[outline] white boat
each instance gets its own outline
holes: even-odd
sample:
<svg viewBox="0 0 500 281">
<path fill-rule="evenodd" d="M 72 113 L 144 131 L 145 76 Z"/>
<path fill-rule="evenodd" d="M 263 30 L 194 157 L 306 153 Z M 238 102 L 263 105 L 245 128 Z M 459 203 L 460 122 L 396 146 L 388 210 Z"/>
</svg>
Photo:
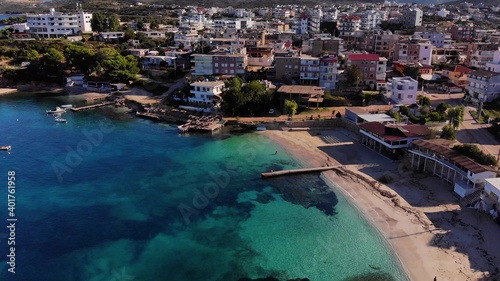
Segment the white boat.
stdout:
<svg viewBox="0 0 500 281">
<path fill-rule="evenodd" d="M 56 109 L 51 110 L 47 110 L 46 113 L 49 114 L 55 114 L 62 113 L 66 112 L 66 109 L 59 107 L 54 108 Z"/>
<path fill-rule="evenodd" d="M 258 131 L 265 131 L 266 129 L 266 127 L 264 126 L 259 126 L 255 129 Z"/>
<path fill-rule="evenodd" d="M 64 104 L 66 105 L 62 105 L 59 107 L 66 109 L 72 108 L 74 106 L 70 104 Z"/>
<path fill-rule="evenodd" d="M 62 118 L 55 118 L 55 121 L 59 123 L 67 123 L 67 120 Z"/>
</svg>

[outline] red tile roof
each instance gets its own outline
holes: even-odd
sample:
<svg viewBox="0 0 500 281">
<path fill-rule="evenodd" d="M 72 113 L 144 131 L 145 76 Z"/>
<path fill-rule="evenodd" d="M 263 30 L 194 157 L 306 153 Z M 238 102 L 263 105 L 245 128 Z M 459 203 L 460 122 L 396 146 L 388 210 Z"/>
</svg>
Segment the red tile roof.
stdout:
<svg viewBox="0 0 500 281">
<path fill-rule="evenodd" d="M 357 20 L 362 19 L 358 16 L 349 15 L 345 15 L 340 18 L 342 19 L 352 19 Z"/>
<path fill-rule="evenodd" d="M 402 139 L 416 137 L 424 137 L 430 135 L 430 129 L 423 125 L 410 124 L 398 125 L 392 125 L 394 124 L 387 125 L 377 122 L 368 122 L 359 125 L 361 127 L 375 135 L 379 136 L 386 140 L 392 141 Z"/>
<path fill-rule="evenodd" d="M 466 73 L 473 71 L 473 70 L 464 66 L 460 65 L 456 65 L 454 66 L 447 69 L 447 70 L 451 72 L 455 72 Z"/>
<path fill-rule="evenodd" d="M 375 54 L 349 54 L 348 56 L 348 60 L 355 61 L 378 61 L 379 59 L 379 55 Z"/>
</svg>

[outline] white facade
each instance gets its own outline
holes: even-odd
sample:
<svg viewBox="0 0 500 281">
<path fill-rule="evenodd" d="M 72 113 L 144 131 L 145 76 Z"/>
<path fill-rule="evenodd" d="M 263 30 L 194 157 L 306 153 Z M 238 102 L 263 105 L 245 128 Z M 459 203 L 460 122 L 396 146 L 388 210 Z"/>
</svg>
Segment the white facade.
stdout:
<svg viewBox="0 0 500 281">
<path fill-rule="evenodd" d="M 316 57 L 304 56 L 300 58 L 300 78 L 301 84 L 308 85 L 317 85 L 319 81 L 319 73 L 320 71 L 319 58 Z"/>
<path fill-rule="evenodd" d="M 387 18 L 387 13 L 384 11 L 382 11 L 368 10 L 359 15 L 361 18 L 360 29 L 363 30 L 367 30 L 380 29 L 380 23 Z"/>
<path fill-rule="evenodd" d="M 487 63 L 486 66 L 486 70 L 498 73 L 500 73 L 500 50 L 494 52 L 494 56 L 492 61 Z"/>
<path fill-rule="evenodd" d="M 442 17 L 447 17 L 450 13 L 450 11 L 447 11 L 446 8 L 443 8 L 437 12 L 436 15 Z"/>
<path fill-rule="evenodd" d="M 418 62 L 424 65 L 431 65 L 432 61 L 432 55 L 433 45 L 429 43 L 419 43 L 419 49 Z"/>
<path fill-rule="evenodd" d="M 452 34 L 446 33 L 415 33 L 415 35 L 420 37 L 424 39 L 428 39 L 433 46 L 439 48 L 446 48 L 451 47 L 452 42 L 451 35 Z"/>
<path fill-rule="evenodd" d="M 422 26 L 423 15 L 423 11 L 421 9 L 417 8 L 408 8 L 404 10 L 400 18 L 400 22 L 405 26 L 415 27 L 420 26 Z"/>
<path fill-rule="evenodd" d="M 188 99 L 188 102 L 199 104 L 201 106 L 210 108 L 213 107 L 218 107 L 221 101 L 221 96 L 224 86 L 224 81 L 209 81 L 207 82 L 195 82 L 190 84 L 191 89 L 190 91 L 191 95 Z"/>
<path fill-rule="evenodd" d="M 491 102 L 496 98 L 500 96 L 500 73 L 493 72 L 484 70 L 478 70 L 469 73 L 467 80 L 469 81 L 469 85 L 466 88 L 471 96 L 472 101 L 477 103 L 480 102 Z"/>
<path fill-rule="evenodd" d="M 124 37 L 124 32 L 102 32 L 99 34 L 102 39 L 116 39 Z"/>
<path fill-rule="evenodd" d="M 416 102 L 418 86 L 418 81 L 410 77 L 394 77 L 388 81 L 387 86 L 387 92 L 390 96 L 391 100 L 398 104 L 402 104 L 406 105 L 413 104 Z"/>
<path fill-rule="evenodd" d="M 325 58 L 320 58 L 319 86 L 327 90 L 332 90 L 336 88 L 338 77 L 339 72 L 338 70 L 339 64 L 337 59 L 333 57 L 327 57 Z"/>
<path fill-rule="evenodd" d="M 63 13 L 57 12 L 52 8 L 48 14 L 27 14 L 27 24 L 31 33 L 35 34 L 43 38 L 60 38 L 66 36 L 76 35 L 80 32 L 84 33 L 88 33 L 92 32 L 91 25 L 92 13 L 86 13 L 81 10 L 73 14 Z"/>
<path fill-rule="evenodd" d="M 192 70 L 193 68 L 193 72 L 192 75 L 195 76 L 208 76 L 213 75 L 213 56 L 209 55 L 201 54 L 194 54 L 190 57 L 192 57 L 191 61 L 193 65 Z"/>
<path fill-rule="evenodd" d="M 355 32 L 355 31 L 359 31 L 361 27 L 361 18 L 357 16 L 342 16 L 339 20 L 338 24 L 339 34 L 340 32 L 339 37 L 348 36 L 353 36 Z"/>
</svg>

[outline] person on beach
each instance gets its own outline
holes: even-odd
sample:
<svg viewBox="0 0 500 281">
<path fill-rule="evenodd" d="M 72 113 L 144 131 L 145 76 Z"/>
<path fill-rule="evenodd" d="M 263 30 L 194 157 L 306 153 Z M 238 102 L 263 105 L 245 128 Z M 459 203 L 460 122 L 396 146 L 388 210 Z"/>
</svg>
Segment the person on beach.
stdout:
<svg viewBox="0 0 500 281">
<path fill-rule="evenodd" d="M 275 152 L 275 155 L 279 154 L 278 153 L 277 149 Z"/>
</svg>

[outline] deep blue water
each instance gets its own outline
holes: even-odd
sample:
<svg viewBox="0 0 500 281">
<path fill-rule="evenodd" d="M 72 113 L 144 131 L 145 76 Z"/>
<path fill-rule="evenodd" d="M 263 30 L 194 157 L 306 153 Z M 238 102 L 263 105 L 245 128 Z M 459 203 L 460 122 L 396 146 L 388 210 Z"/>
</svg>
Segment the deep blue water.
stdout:
<svg viewBox="0 0 500 281">
<path fill-rule="evenodd" d="M 383 239 L 340 194 L 333 193 L 318 176 L 303 176 L 266 180 L 260 178 L 260 172 L 299 166 L 287 153 L 258 133 L 247 134 L 179 135 L 175 126 L 138 119 L 112 108 L 64 114 L 68 124 L 58 124 L 44 111 L 69 102 L 66 97 L 0 96 L 0 145 L 12 145 L 11 153 L 0 151 L 0 209 L 0 280 L 44 281 L 75 280 L 237 280 L 244 277 L 255 278 L 272 276 L 282 280 L 290 278 L 309 278 L 313 280 L 363 280 L 370 276 L 379 280 L 406 280 L 406 275 Z M 16 185 L 15 274 L 8 272 L 7 218 L 7 171 L 16 171 Z"/>
</svg>

